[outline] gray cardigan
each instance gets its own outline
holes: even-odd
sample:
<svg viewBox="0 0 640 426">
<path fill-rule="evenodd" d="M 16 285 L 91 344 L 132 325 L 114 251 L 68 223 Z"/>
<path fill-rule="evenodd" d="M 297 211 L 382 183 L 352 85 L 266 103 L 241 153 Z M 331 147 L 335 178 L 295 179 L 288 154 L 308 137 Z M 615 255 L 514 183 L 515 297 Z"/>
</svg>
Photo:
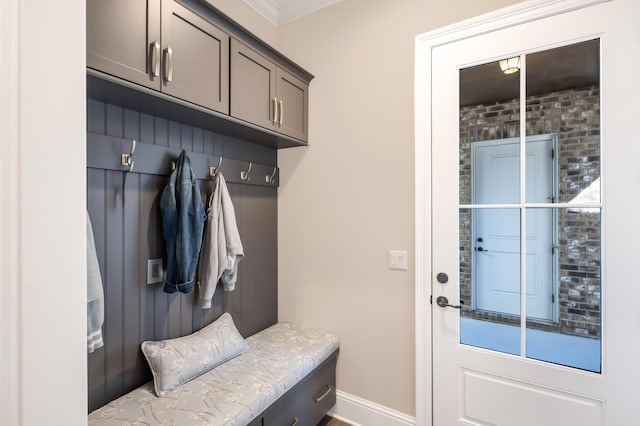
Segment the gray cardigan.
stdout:
<svg viewBox="0 0 640 426">
<path fill-rule="evenodd" d="M 235 212 L 224 178 L 219 172 L 215 178 L 215 186 L 210 198 L 207 212 L 208 216 L 204 232 L 204 238 L 198 270 L 198 307 L 205 309 L 210 308 L 212 299 L 216 288 L 217 282 L 221 279 L 225 292 L 234 290 L 237 277 L 237 265 L 244 256 L 243 248 L 236 223 Z"/>
</svg>

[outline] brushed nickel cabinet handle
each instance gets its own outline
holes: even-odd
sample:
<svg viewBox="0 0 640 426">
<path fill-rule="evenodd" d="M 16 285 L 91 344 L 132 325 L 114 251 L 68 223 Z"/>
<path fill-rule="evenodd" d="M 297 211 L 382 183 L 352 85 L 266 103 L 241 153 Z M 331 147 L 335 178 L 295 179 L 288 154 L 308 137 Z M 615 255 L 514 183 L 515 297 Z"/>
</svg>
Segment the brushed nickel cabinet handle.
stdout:
<svg viewBox="0 0 640 426">
<path fill-rule="evenodd" d="M 277 124 L 278 116 L 278 102 L 277 98 L 274 97 L 272 100 L 273 104 L 273 118 L 271 121 L 275 124 Z"/>
<path fill-rule="evenodd" d="M 299 418 L 295 417 L 293 422 L 291 426 L 296 426 L 299 422 Z"/>
<path fill-rule="evenodd" d="M 280 114 L 279 121 L 279 125 L 281 126 L 283 122 L 283 117 L 284 113 L 283 102 L 282 100 L 279 100 L 279 116 Z"/>
<path fill-rule="evenodd" d="M 154 41 L 151 45 L 151 61 L 152 75 L 157 78 L 160 74 L 160 45 L 158 41 Z"/>
<path fill-rule="evenodd" d="M 329 385 L 327 385 L 327 389 L 319 396 L 318 397 L 314 397 L 315 401 L 318 403 L 320 402 L 330 394 L 333 389 L 333 387 Z"/>
<path fill-rule="evenodd" d="M 172 51 L 172 47 L 168 47 L 164 49 L 165 55 L 165 59 L 164 63 L 165 67 L 164 71 L 165 77 L 166 82 L 171 82 L 172 80 L 173 68 Z"/>
</svg>

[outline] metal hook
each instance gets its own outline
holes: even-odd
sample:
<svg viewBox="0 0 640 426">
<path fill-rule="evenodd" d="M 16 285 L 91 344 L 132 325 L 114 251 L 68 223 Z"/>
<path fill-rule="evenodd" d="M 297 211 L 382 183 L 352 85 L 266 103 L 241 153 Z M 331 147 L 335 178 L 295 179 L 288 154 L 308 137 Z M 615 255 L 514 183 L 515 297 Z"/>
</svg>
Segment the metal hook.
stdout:
<svg viewBox="0 0 640 426">
<path fill-rule="evenodd" d="M 241 171 L 241 180 L 244 181 L 249 181 L 250 177 L 250 173 L 252 168 L 252 164 L 250 161 L 249 165 L 248 170 L 244 171 Z"/>
<path fill-rule="evenodd" d="M 216 167 L 209 166 L 210 176 L 213 177 L 217 174 L 221 166 L 222 160 L 222 156 L 220 156 L 219 159 L 218 163 Z"/>
<path fill-rule="evenodd" d="M 271 175 L 265 175 L 265 181 L 268 183 L 273 184 L 275 180 L 275 176 L 277 172 L 277 166 L 275 166 L 273 171 Z"/>
<path fill-rule="evenodd" d="M 121 154 L 121 164 L 124 166 L 128 166 L 128 170 L 126 171 L 132 171 L 134 166 L 135 162 L 133 159 L 133 155 L 135 151 L 136 147 L 136 141 L 132 139 L 132 145 L 131 150 L 129 154 Z"/>
</svg>

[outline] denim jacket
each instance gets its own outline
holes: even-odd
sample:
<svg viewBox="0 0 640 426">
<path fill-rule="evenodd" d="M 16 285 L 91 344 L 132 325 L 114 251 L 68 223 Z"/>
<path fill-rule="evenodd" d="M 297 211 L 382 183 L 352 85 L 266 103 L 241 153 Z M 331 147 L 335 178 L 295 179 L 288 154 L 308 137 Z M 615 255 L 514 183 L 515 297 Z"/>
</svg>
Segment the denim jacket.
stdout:
<svg viewBox="0 0 640 426">
<path fill-rule="evenodd" d="M 195 175 L 191 169 L 189 159 L 183 149 L 175 163 L 175 168 L 170 175 L 168 183 L 162 193 L 160 201 L 160 210 L 167 257 L 167 265 L 164 280 L 164 292 L 169 293 L 181 292 L 188 293 L 192 291 L 202 239 L 203 230 L 206 214 L 202 204 L 200 192 Z"/>
</svg>

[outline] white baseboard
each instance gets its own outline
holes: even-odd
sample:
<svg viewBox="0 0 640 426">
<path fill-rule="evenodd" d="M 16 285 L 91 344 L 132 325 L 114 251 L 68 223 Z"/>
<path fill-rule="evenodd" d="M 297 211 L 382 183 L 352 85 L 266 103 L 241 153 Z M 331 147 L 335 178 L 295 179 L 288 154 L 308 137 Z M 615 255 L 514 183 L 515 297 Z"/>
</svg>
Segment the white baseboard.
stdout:
<svg viewBox="0 0 640 426">
<path fill-rule="evenodd" d="M 416 418 L 378 404 L 341 391 L 337 389 L 336 393 L 337 403 L 329 413 L 329 415 L 337 419 L 348 423 L 354 426 L 414 426 L 416 423 Z"/>
</svg>

